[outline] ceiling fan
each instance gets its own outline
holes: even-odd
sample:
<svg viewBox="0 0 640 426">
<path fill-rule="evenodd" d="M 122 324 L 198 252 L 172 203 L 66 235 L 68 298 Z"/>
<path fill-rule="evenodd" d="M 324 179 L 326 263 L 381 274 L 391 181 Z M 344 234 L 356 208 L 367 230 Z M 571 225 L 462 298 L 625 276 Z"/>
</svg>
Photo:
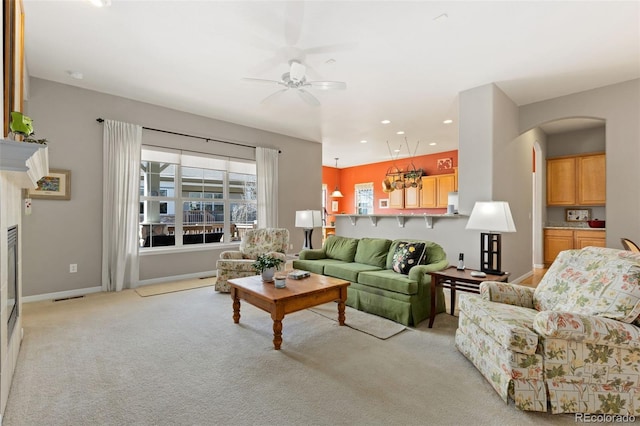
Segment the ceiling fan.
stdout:
<svg viewBox="0 0 640 426">
<path fill-rule="evenodd" d="M 279 85 L 285 87 L 270 95 L 261 101 L 263 104 L 271 101 L 278 97 L 288 90 L 293 89 L 298 93 L 302 100 L 311 105 L 316 106 L 320 106 L 320 101 L 306 89 L 333 90 L 337 90 L 346 89 L 346 83 L 337 81 L 308 81 L 306 77 L 306 66 L 297 60 L 289 60 L 290 70 L 282 75 L 280 80 L 275 80 L 251 78 L 244 78 L 245 81 Z"/>
</svg>

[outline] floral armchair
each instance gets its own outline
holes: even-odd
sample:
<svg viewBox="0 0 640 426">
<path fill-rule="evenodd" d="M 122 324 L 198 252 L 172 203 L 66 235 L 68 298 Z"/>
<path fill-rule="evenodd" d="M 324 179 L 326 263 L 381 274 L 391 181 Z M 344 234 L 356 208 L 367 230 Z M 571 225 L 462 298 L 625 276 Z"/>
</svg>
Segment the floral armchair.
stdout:
<svg viewBox="0 0 640 426">
<path fill-rule="evenodd" d="M 640 254 L 615 249 L 588 247 L 581 250 L 568 250 L 560 253 L 535 290 L 529 287 L 496 282 L 485 282 L 480 285 L 481 296 L 461 293 L 459 327 L 456 333 L 456 346 L 478 369 L 506 402 L 511 398 L 519 410 L 546 411 L 549 403 L 552 413 L 592 413 L 640 416 Z"/>
<path fill-rule="evenodd" d="M 230 288 L 228 284 L 229 279 L 258 275 L 252 265 L 259 254 L 270 254 L 281 259 L 286 261 L 286 252 L 289 245 L 289 233 L 288 229 L 282 228 L 261 228 L 247 231 L 241 241 L 240 246 L 238 251 L 226 251 L 222 252 L 216 266 L 217 270 L 217 280 L 215 286 L 215 290 L 221 292 L 230 292 Z"/>
</svg>

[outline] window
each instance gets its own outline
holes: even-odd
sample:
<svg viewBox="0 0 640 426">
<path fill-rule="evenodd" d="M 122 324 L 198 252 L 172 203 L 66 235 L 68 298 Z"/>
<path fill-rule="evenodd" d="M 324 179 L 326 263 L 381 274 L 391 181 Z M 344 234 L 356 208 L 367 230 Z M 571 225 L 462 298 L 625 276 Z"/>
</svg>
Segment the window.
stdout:
<svg viewBox="0 0 640 426">
<path fill-rule="evenodd" d="M 373 199 L 373 183 L 362 183 L 355 185 L 355 200 L 356 214 L 374 214 Z"/>
<path fill-rule="evenodd" d="M 140 247 L 179 246 L 201 245 L 240 240 L 245 230 L 253 227 L 257 220 L 256 171 L 255 162 L 229 159 L 159 148 L 152 148 L 143 146 L 140 170 Z"/>
</svg>

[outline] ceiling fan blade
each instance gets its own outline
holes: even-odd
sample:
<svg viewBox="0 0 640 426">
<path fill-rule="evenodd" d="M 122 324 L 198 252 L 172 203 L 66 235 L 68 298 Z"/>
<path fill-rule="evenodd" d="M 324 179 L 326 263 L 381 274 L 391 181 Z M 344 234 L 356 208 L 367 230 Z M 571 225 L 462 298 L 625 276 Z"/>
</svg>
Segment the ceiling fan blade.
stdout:
<svg viewBox="0 0 640 426">
<path fill-rule="evenodd" d="M 298 89 L 298 93 L 303 100 L 310 105 L 315 106 L 320 106 L 320 103 L 318 99 L 310 93 L 306 91 L 303 89 Z"/>
<path fill-rule="evenodd" d="M 316 89 L 323 90 L 342 90 L 346 89 L 346 83 L 337 81 L 311 81 L 306 84 Z"/>
<path fill-rule="evenodd" d="M 302 49 L 305 54 L 309 54 L 330 53 L 344 51 L 356 49 L 358 43 L 352 42 L 350 43 L 345 43 L 329 45 L 319 46 Z"/>
<path fill-rule="evenodd" d="M 242 78 L 243 81 L 260 83 L 263 84 L 267 84 L 272 85 L 276 84 L 277 85 L 281 85 L 285 86 L 284 82 L 274 80 L 264 79 L 252 78 L 248 78 L 244 77 L 246 78 Z"/>
<path fill-rule="evenodd" d="M 261 101 L 260 104 L 267 104 L 278 98 L 285 92 L 289 89 L 285 88 L 277 91 L 268 96 Z"/>
<path fill-rule="evenodd" d="M 300 38 L 302 24 L 304 17 L 304 2 L 300 1 L 286 2 L 285 17 L 285 40 L 288 46 L 295 46 L 298 42 Z"/>
</svg>

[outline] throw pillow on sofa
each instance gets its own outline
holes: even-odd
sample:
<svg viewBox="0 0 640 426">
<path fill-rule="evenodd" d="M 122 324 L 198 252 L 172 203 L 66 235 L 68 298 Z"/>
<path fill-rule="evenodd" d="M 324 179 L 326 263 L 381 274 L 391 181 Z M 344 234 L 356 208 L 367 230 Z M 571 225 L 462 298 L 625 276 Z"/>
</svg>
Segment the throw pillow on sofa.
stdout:
<svg viewBox="0 0 640 426">
<path fill-rule="evenodd" d="M 392 267 L 395 272 L 403 274 L 408 274 L 410 269 L 414 266 L 418 265 L 424 255 L 425 249 L 425 243 L 407 242 L 399 242 L 393 255 L 393 260 Z"/>
</svg>

